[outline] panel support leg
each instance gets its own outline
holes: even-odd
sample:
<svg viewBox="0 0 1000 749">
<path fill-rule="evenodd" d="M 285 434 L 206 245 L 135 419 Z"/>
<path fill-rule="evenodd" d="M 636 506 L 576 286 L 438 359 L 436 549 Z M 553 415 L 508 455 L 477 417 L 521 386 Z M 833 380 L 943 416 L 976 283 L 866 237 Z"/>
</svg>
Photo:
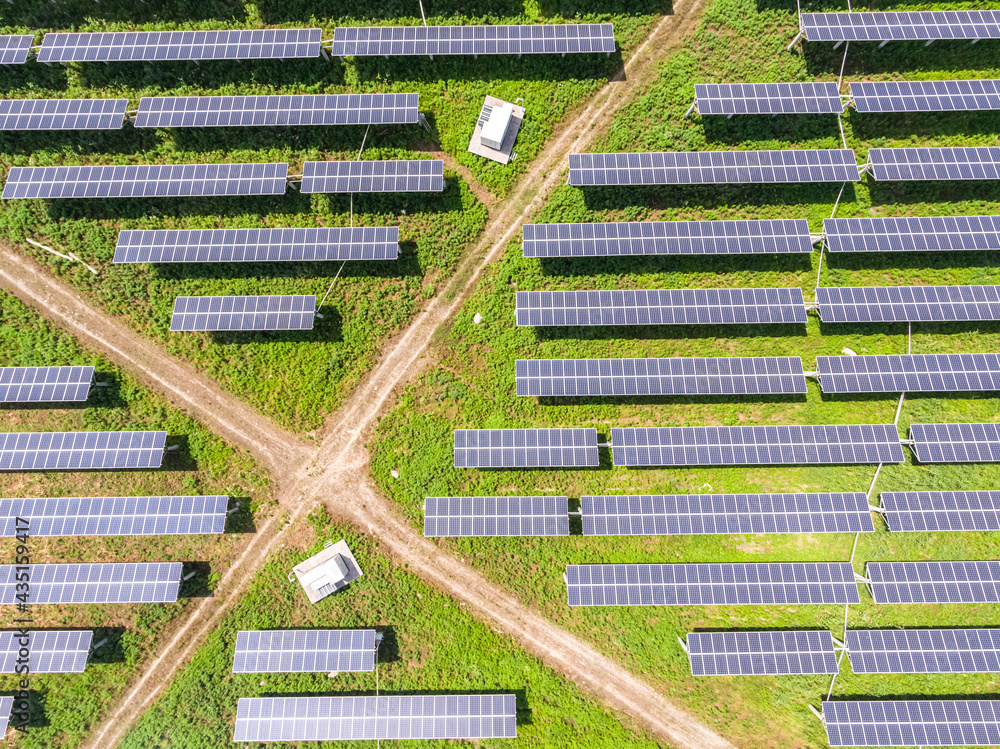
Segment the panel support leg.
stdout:
<svg viewBox="0 0 1000 749">
<path fill-rule="evenodd" d="M 878 45 L 878 49 L 880 49 L 886 45 L 887 43 L 888 45 L 889 40 L 884 40 Z"/>
<path fill-rule="evenodd" d="M 834 45 L 833 50 L 836 51 L 842 43 L 843 45 L 843 40 L 839 41 Z"/>
<path fill-rule="evenodd" d="M 689 118 L 689 117 L 695 109 L 696 105 L 696 102 L 694 102 L 687 111 L 684 118 L 685 119 Z"/>
<path fill-rule="evenodd" d="M 801 30 L 794 38 L 788 47 L 786 51 L 791 51 L 800 39 L 802 36 Z"/>
</svg>

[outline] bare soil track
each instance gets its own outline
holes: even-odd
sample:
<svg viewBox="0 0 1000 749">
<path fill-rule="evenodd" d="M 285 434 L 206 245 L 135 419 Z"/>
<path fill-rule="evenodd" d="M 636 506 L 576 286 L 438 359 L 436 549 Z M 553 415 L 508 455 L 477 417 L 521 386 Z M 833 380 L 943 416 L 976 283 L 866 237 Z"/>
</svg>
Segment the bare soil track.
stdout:
<svg viewBox="0 0 1000 749">
<path fill-rule="evenodd" d="M 492 216 L 479 246 L 466 258 L 450 285 L 419 314 L 410 327 L 393 341 L 379 361 L 339 411 L 327 422 L 320 447 L 314 452 L 196 372 L 172 359 L 166 352 L 86 304 L 73 291 L 9 248 L 0 248 L 0 284 L 137 376 L 225 438 L 248 449 L 267 464 L 279 489 L 278 500 L 292 521 L 322 501 L 334 513 L 375 536 L 395 561 L 463 603 L 478 618 L 513 637 L 520 645 L 666 745 L 695 749 L 712 749 L 732 746 L 633 675 L 580 640 L 530 610 L 518 600 L 416 533 L 390 502 L 376 493 L 367 478 L 364 438 L 393 393 L 433 361 L 432 339 L 473 290 L 483 269 L 502 252 L 523 221 L 528 220 L 561 179 L 568 152 L 585 148 L 623 102 L 656 75 L 656 60 L 696 23 L 702 0 L 680 0 L 616 77 L 570 122 L 559 129 L 514 192 Z M 165 644 L 136 683 L 93 732 L 84 746 L 103 749 L 115 746 L 242 594 L 251 578 L 282 539 L 282 519 L 276 514 L 264 523 L 222 579 L 213 596 L 204 600 Z"/>
</svg>

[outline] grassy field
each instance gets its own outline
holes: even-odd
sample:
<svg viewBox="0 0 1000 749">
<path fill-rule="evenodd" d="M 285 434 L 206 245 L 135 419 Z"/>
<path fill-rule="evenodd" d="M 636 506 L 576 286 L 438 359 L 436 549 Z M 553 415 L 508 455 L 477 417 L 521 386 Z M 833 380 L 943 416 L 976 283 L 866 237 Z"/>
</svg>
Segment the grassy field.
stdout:
<svg viewBox="0 0 1000 749">
<path fill-rule="evenodd" d="M 814 297 L 819 257 L 628 258 L 542 261 L 522 258 L 519 243 L 512 243 L 503 259 L 491 269 L 438 348 L 443 362 L 402 395 L 373 442 L 373 474 L 419 528 L 424 496 L 548 494 L 552 495 L 801 491 L 866 491 L 875 466 L 614 469 L 606 449 L 599 470 L 477 471 L 451 467 L 454 428 L 595 426 L 603 443 L 616 426 L 892 423 L 899 396 L 825 396 L 812 381 L 805 397 L 517 398 L 514 393 L 514 359 L 798 355 L 810 371 L 817 355 L 839 355 L 845 347 L 860 353 L 907 353 L 907 325 L 823 325 L 812 313 L 806 326 L 700 326 L 641 328 L 518 329 L 514 324 L 515 291 L 543 289 L 802 287 L 808 301 Z M 696 629 L 828 628 L 838 637 L 843 636 L 845 608 L 819 606 L 568 609 L 562 574 L 564 563 L 842 561 L 851 559 L 853 536 L 833 535 L 595 538 L 574 535 L 567 538 L 444 540 L 440 541 L 552 619 L 602 649 L 743 747 L 825 747 L 825 733 L 805 704 L 818 704 L 831 685 L 828 677 L 694 679 L 676 638 Z M 836 80 L 844 54 L 813 43 L 797 54 L 784 51 L 796 28 L 793 4 L 713 0 L 684 48 L 663 61 L 658 80 L 622 112 L 590 151 L 842 147 L 834 116 L 702 118 L 683 119 L 697 82 Z M 807 218 L 814 233 L 832 213 L 841 185 L 823 185 L 585 189 L 560 187 L 536 218 L 537 222 L 767 218 Z M 994 253 L 945 253 L 907 256 L 825 257 L 820 285 L 996 284 Z M 862 79 L 998 78 L 997 46 L 894 43 L 878 51 L 875 45 L 851 45 L 844 82 Z M 881 184 L 868 180 L 845 188 L 836 216 L 996 214 L 1000 209 L 1000 186 L 994 182 Z M 860 115 L 852 111 L 844 117 L 845 138 L 862 161 L 869 146 L 996 145 L 1000 122 L 996 113 L 933 115 Z M 866 561 L 995 558 L 995 539 L 983 533 L 891 535 L 877 518 L 876 533 L 860 536 L 854 561 L 860 573 Z M 999 691 L 995 675 L 882 677 L 853 675 L 845 658 L 833 696 L 992 695 Z M 861 604 L 848 612 L 849 627 L 996 625 L 995 606 L 876 606 L 864 589 Z M 1000 474 L 994 465 L 916 465 L 907 450 L 907 463 L 883 468 L 873 498 L 882 490 L 995 488 Z M 898 425 L 904 437 L 911 422 L 995 421 L 1000 401 L 989 393 L 939 397 L 907 396 Z M 1000 348 L 1000 325 L 974 323 L 913 326 L 912 353 L 982 352 Z"/>
<path fill-rule="evenodd" d="M 6 366 L 95 365 L 98 381 L 110 383 L 108 388 L 94 388 L 88 403 L 72 408 L 0 408 L 0 431 L 167 430 L 169 444 L 181 448 L 165 458 L 163 469 L 146 471 L 0 474 L 0 497 L 117 496 L 227 494 L 242 507 L 227 519 L 227 534 L 216 536 L 32 538 L 29 543 L 31 563 L 180 561 L 195 563 L 196 576 L 183 585 L 179 601 L 172 604 L 33 606 L 29 614 L 37 628 L 94 628 L 94 645 L 108 637 L 108 643 L 94 653 L 85 673 L 40 675 L 30 677 L 33 705 L 29 732 L 8 739 L 7 745 L 28 749 L 68 748 L 78 745 L 89 729 L 147 662 L 175 621 L 207 595 L 244 543 L 256 522 L 272 511 L 267 475 L 247 454 L 228 445 L 177 410 L 169 406 L 104 359 L 82 350 L 71 337 L 53 328 L 10 296 L 0 296 L 0 363 Z M 15 539 L 0 540 L 3 565 L 15 563 Z M 13 676 L 0 676 L 0 693 L 14 689 L 17 682 Z M 6 606 L 4 629 L 22 615 Z"/>
</svg>

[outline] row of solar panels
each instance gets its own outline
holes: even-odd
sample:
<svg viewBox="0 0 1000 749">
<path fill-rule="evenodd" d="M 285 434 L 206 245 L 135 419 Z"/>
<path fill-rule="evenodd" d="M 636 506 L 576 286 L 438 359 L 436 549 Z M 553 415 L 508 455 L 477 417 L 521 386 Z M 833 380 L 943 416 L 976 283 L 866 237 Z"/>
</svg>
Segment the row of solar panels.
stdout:
<svg viewBox="0 0 1000 749">
<path fill-rule="evenodd" d="M 43 564 L 23 565 L 0 565 L 0 605 L 27 604 L 31 605 L 56 604 L 173 602 L 177 600 L 183 567 L 182 562 L 158 563 Z M 30 585 L 28 592 L 19 592 L 25 570 L 29 575 Z"/>
<path fill-rule="evenodd" d="M 800 32 L 808 41 L 874 41 L 887 42 L 893 40 L 910 41 L 965 40 L 1000 39 L 1000 10 L 958 10 L 954 11 L 879 12 L 800 13 Z"/>
<path fill-rule="evenodd" d="M 128 431 L 124 432 L 57 432 L 35 433 L 28 432 L 0 433 L 0 471 L 31 471 L 160 468 L 166 446 L 167 433 L 163 431 Z"/>
<path fill-rule="evenodd" d="M 224 533 L 227 514 L 228 496 L 210 496 L 67 497 L 55 498 L 0 498 L 0 538 L 9 538 L 27 532 L 32 537 L 201 534 Z"/>
</svg>

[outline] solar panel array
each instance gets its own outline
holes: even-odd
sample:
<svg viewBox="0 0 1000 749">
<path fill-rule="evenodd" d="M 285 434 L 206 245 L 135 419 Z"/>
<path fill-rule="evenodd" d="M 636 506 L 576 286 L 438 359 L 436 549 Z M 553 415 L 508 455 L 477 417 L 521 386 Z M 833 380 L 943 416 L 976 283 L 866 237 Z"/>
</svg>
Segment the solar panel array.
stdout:
<svg viewBox="0 0 1000 749">
<path fill-rule="evenodd" d="M 516 317 L 518 326 L 654 325 L 691 324 L 748 324 L 805 323 L 807 319 L 801 288 L 763 288 L 759 289 L 680 289 L 589 291 L 518 291 Z"/>
<path fill-rule="evenodd" d="M 145 31 L 90 33 L 49 33 L 44 36 L 37 58 L 39 62 L 95 61 L 100 62 L 129 61 L 236 60 L 320 57 L 321 28 L 301 29 L 214 30 L 196 31 Z"/>
<path fill-rule="evenodd" d="M 79 402 L 87 401 L 94 374 L 94 366 L 67 366 L 63 367 L 0 367 L 0 403 Z"/>
<path fill-rule="evenodd" d="M 964 462 L 1000 462 L 1000 423 L 962 423 L 960 424 L 910 424 L 910 435 L 914 442 L 913 448 L 918 460 L 923 463 Z"/>
<path fill-rule="evenodd" d="M 256 164 L 192 164 L 101 166 L 11 167 L 1 199 L 50 198 L 117 198 L 249 195 L 279 195 L 285 193 L 288 164 L 283 163 L 260 163 Z"/>
<path fill-rule="evenodd" d="M 13 696 L 0 696 L 0 736 L 5 734 L 7 730 L 9 720 L 13 705 Z"/>
<path fill-rule="evenodd" d="M 234 741 L 324 741 L 351 740 L 516 738 L 516 700 L 514 694 L 487 694 L 481 695 L 266 697 L 238 699 Z"/>
<path fill-rule="evenodd" d="M 0 433 L 0 471 L 30 471 L 159 468 L 162 462 L 167 436 L 166 431 L 137 431 L 133 432 Z"/>
<path fill-rule="evenodd" d="M 25 63 L 34 40 L 34 34 L 23 34 L 19 35 L 0 35 L 0 64 L 6 65 L 19 64 Z"/>
<path fill-rule="evenodd" d="M 850 82 L 851 97 L 858 112 L 902 112 L 935 111 L 990 110 L 1000 109 L 1000 80 L 981 80 L 905 81 Z"/>
<path fill-rule="evenodd" d="M 334 30 L 332 54 L 339 56 L 370 56 L 532 54 L 555 54 L 603 52 L 609 54 L 615 51 L 615 42 L 612 24 L 539 24 L 531 25 L 368 27 L 339 27 Z"/>
<path fill-rule="evenodd" d="M 936 148 L 869 148 L 869 162 L 873 178 L 878 181 L 944 180 L 1000 180 L 1000 147 Z"/>
<path fill-rule="evenodd" d="M 19 651 L 23 647 L 28 649 L 26 662 L 31 674 L 46 673 L 82 673 L 86 666 L 93 635 L 93 631 L 29 631 L 26 637 L 17 631 L 0 631 L 0 673 L 13 674 L 18 666 Z"/>
<path fill-rule="evenodd" d="M 1000 390 L 1000 355 L 987 353 L 982 354 L 896 355 L 886 355 L 817 357 L 817 369 L 823 392 L 838 393 L 859 392 L 947 392 Z"/>
<path fill-rule="evenodd" d="M 170 325 L 170 331 L 257 331 L 280 330 L 313 330 L 317 298 L 313 295 L 280 295 L 269 296 L 176 297 Z"/>
<path fill-rule="evenodd" d="M 816 289 L 816 299 L 821 319 L 825 322 L 890 322 L 913 321 L 967 321 L 1000 320 L 1000 286 L 897 286 L 893 287 L 820 287 Z"/>
<path fill-rule="evenodd" d="M 749 675 L 836 674 L 839 670 L 831 634 L 826 630 L 807 631 L 760 631 L 687 633 L 687 647 L 693 676 Z"/>
<path fill-rule="evenodd" d="M 856 674 L 951 673 L 969 673 L 1000 672 L 1000 629 L 911 629 L 907 630 L 847 630 L 846 642 L 852 669 Z"/>
<path fill-rule="evenodd" d="M 860 173 L 854 151 L 849 149 L 820 149 L 814 150 L 739 151 L 569 154 L 569 184 L 574 186 L 629 185 L 723 184 L 833 182 L 860 181 Z"/>
<path fill-rule="evenodd" d="M 719 564 L 641 564 L 567 565 L 566 572 L 569 606 L 737 605 L 834 604 L 858 603 L 860 599 L 852 566 L 848 563 L 803 563 Z"/>
<path fill-rule="evenodd" d="M 889 530 L 896 532 L 921 531 L 991 531 L 1000 530 L 1000 491 L 961 491 L 931 492 L 921 491 L 917 492 L 882 492 L 880 498 Z"/>
<path fill-rule="evenodd" d="M 224 532 L 228 500 L 228 496 L 141 496 L 137 497 L 75 497 L 53 498 L 0 498 L 0 537 L 14 537 L 18 530 L 15 519 L 19 517 L 30 522 L 30 537 L 66 536 L 164 535 L 218 533 Z"/>
<path fill-rule="evenodd" d="M 375 629 L 328 630 L 295 630 L 239 631 L 236 639 L 233 673 L 294 673 L 369 672 L 374 669 L 375 653 Z"/>
<path fill-rule="evenodd" d="M 612 451 L 615 464 L 621 466 L 767 465 L 843 464 L 866 463 L 900 463 L 904 461 L 899 435 L 894 424 L 870 424 L 866 425 L 820 425 L 798 426 L 624 428 L 612 428 Z"/>
<path fill-rule="evenodd" d="M 181 580 L 182 562 L 168 563 L 40 564 L 29 565 L 30 586 L 27 603 L 34 605 L 45 604 L 124 603 L 176 602 Z M 18 602 L 17 570 L 21 568 L 10 565 L 0 565 L 0 605 L 12 605 Z"/>
<path fill-rule="evenodd" d="M 331 125 L 417 123 L 419 118 L 419 93 L 371 94 L 235 96 L 141 97 L 134 127 L 145 128 L 168 127 L 225 127 L 316 125 Z"/>
<path fill-rule="evenodd" d="M 980 603 L 1000 603 L 1000 561 L 958 561 L 953 562 L 868 562 L 866 567 L 872 596 L 876 604 Z"/>
<path fill-rule="evenodd" d="M 305 161 L 301 189 L 301 193 L 368 193 L 391 192 L 439 192 L 444 190 L 443 160 L 394 160 L 390 161 Z"/>
<path fill-rule="evenodd" d="M 873 532 L 874 528 L 866 495 L 862 493 L 814 493 L 810 494 L 717 494 L 693 495 L 581 496 L 583 536 L 738 534 L 753 533 L 840 533 Z"/>
<path fill-rule="evenodd" d="M 596 256 L 809 253 L 813 250 L 808 223 L 805 219 L 784 220 L 706 221 L 653 221 L 612 223 L 522 224 L 524 257 L 589 257 Z"/>
<path fill-rule="evenodd" d="M 595 467 L 599 465 L 596 429 L 459 429 L 455 431 L 454 454 L 454 467 L 499 468 L 572 467 Z"/>
<path fill-rule="evenodd" d="M 114 263 L 250 262 L 282 262 L 372 260 L 396 260 L 399 252 L 399 227 L 310 227 L 306 228 L 177 230 L 124 230 L 119 233 L 114 259 Z"/>
<path fill-rule="evenodd" d="M 779 83 L 699 84 L 695 84 L 695 96 L 699 114 L 705 115 L 774 114 L 843 113 L 844 107 L 837 85 L 831 82 L 810 82 L 806 83 L 788 82 Z"/>
<path fill-rule="evenodd" d="M 806 383 L 800 357 L 777 357 L 705 358 L 686 357 L 656 359 L 516 360 L 516 387 L 518 396 L 597 396 L 711 394 L 785 394 L 806 392 Z"/>
<path fill-rule="evenodd" d="M 952 251 L 1000 250 L 1000 216 L 935 216 L 927 217 L 852 218 L 842 219 L 823 219 L 827 249 L 834 252 Z"/>
<path fill-rule="evenodd" d="M 988 10 L 952 10 L 946 11 L 890 12 L 800 13 L 800 27 L 809 41 L 867 41 L 961 39 L 975 40 L 1000 38 L 1000 11 Z"/>
<path fill-rule="evenodd" d="M 1000 742 L 1000 701 L 981 701 L 967 700 L 953 701 L 931 700 L 893 701 L 848 701 L 840 702 L 827 700 L 822 703 L 824 723 L 831 746 L 919 746 L 923 747 L 940 746 L 992 745 Z"/>
<path fill-rule="evenodd" d="M 477 496 L 473 497 L 426 497 L 424 507 L 424 535 L 428 537 L 453 536 L 474 536 L 481 537 L 504 536 L 569 536 L 568 498 L 564 496 L 509 496 L 491 497 Z"/>
<path fill-rule="evenodd" d="M 0 130 L 72 130 L 95 129 L 118 129 L 123 128 L 128 99 L 18 99 L 14 100 L 0 100 Z"/>
</svg>

